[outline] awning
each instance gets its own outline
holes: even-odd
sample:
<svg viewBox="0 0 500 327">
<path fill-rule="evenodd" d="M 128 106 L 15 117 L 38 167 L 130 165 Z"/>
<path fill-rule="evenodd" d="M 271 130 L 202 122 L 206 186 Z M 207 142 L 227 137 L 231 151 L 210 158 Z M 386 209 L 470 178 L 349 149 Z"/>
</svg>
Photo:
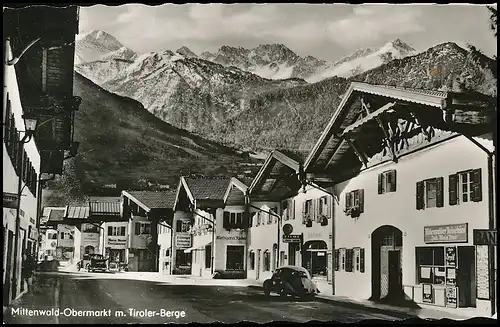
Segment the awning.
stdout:
<svg viewBox="0 0 500 327">
<path fill-rule="evenodd" d="M 194 250 L 198 249 L 203 248 L 212 243 L 213 242 L 209 241 L 208 242 L 201 244 L 198 245 L 184 250 L 185 253 L 189 253 L 193 250 Z"/>
</svg>

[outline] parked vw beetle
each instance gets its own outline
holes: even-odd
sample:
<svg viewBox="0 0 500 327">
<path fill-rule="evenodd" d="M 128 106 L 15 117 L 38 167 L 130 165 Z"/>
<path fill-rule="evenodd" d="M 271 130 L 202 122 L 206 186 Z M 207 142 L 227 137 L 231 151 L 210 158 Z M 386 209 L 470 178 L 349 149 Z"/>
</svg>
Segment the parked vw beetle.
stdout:
<svg viewBox="0 0 500 327">
<path fill-rule="evenodd" d="M 285 298 L 289 295 L 303 299 L 309 298 L 313 298 L 319 291 L 315 283 L 313 282 L 309 273 L 305 268 L 297 266 L 285 266 L 277 269 L 273 274 L 271 278 L 264 281 L 263 287 L 265 296 L 269 296 L 272 292 L 277 293 L 282 297 Z"/>
</svg>

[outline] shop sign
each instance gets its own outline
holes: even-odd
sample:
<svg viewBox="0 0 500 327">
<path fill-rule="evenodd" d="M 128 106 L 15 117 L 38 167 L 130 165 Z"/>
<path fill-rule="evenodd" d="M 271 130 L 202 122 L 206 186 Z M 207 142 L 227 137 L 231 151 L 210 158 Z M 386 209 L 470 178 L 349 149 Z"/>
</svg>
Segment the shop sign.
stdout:
<svg viewBox="0 0 500 327">
<path fill-rule="evenodd" d="M 8 208 L 17 209 L 19 204 L 19 198 L 18 194 L 6 192 L 3 192 L 3 208 Z"/>
<path fill-rule="evenodd" d="M 461 224 L 442 225 L 436 226 L 424 226 L 424 243 L 455 243 L 468 242 L 468 235 L 467 231 L 468 223 L 463 223 Z"/>
<path fill-rule="evenodd" d="M 99 234 L 95 233 L 83 233 L 82 240 L 84 243 L 88 242 L 92 243 L 94 242 L 98 242 L 99 240 Z"/>
<path fill-rule="evenodd" d="M 182 233 L 184 234 L 177 234 L 175 240 L 175 244 L 176 248 L 181 249 L 186 249 L 191 247 L 191 235 L 187 233 Z"/>
<path fill-rule="evenodd" d="M 433 303 L 433 294 L 432 285 L 430 284 L 423 284 L 422 291 L 423 291 L 422 300 L 425 303 Z"/>
<path fill-rule="evenodd" d="M 283 226 L 283 234 L 286 235 L 290 235 L 293 231 L 293 226 L 290 224 L 288 223 Z"/>
<path fill-rule="evenodd" d="M 452 286 L 456 286 L 456 268 L 454 267 L 447 267 L 446 270 L 446 285 Z"/>
<path fill-rule="evenodd" d="M 479 229 L 474 229 L 473 232 L 473 244 L 476 245 L 492 245 L 496 246 L 497 244 L 497 231 L 495 230 Z"/>
<path fill-rule="evenodd" d="M 283 235 L 283 242 L 286 243 L 301 243 L 302 239 L 300 234 L 296 234 L 294 235 Z"/>
<path fill-rule="evenodd" d="M 29 238 L 34 240 L 38 239 L 39 235 L 38 236 L 38 231 L 36 229 L 32 228 L 31 228 L 29 232 L 29 236 L 28 236 Z"/>
<path fill-rule="evenodd" d="M 108 237 L 108 246 L 111 247 L 122 248 L 126 248 L 127 246 L 127 238 L 113 237 Z"/>
<path fill-rule="evenodd" d="M 476 285 L 477 299 L 490 300 L 490 274 L 489 267 L 490 269 L 489 260 L 489 251 L 488 246 L 480 245 L 476 247 Z"/>
<path fill-rule="evenodd" d="M 456 267 L 456 247 L 446 247 L 445 250 L 445 254 L 446 266 L 452 267 Z"/>
<path fill-rule="evenodd" d="M 219 240 L 246 240 L 246 236 L 217 236 L 216 239 Z"/>
<path fill-rule="evenodd" d="M 446 287 L 446 307 L 453 308 L 457 308 L 457 287 Z"/>
</svg>

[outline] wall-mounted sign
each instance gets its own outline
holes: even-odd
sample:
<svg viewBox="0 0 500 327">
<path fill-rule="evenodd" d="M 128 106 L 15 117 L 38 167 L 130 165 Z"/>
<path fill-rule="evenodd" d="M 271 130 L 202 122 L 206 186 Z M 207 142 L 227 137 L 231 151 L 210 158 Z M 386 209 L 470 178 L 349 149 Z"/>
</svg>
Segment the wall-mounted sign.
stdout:
<svg viewBox="0 0 500 327">
<path fill-rule="evenodd" d="M 55 250 L 57 246 L 57 241 L 55 240 L 49 240 L 46 244 L 46 249 L 51 250 Z"/>
<path fill-rule="evenodd" d="M 432 285 L 430 284 L 423 284 L 422 290 L 423 292 L 422 297 L 422 301 L 425 303 L 433 303 L 433 292 Z"/>
<path fill-rule="evenodd" d="M 457 308 L 457 288 L 455 287 L 446 287 L 446 307 L 453 308 Z"/>
<path fill-rule="evenodd" d="M 121 237 L 111 236 L 113 237 L 108 237 L 108 241 L 107 243 L 110 248 L 116 249 L 120 249 L 127 248 L 127 238 L 125 237 Z"/>
<path fill-rule="evenodd" d="M 19 199 L 18 195 L 14 193 L 4 192 L 3 193 L 3 208 L 8 208 L 17 209 L 19 204 Z"/>
<path fill-rule="evenodd" d="M 181 249 L 185 249 L 190 248 L 192 243 L 191 236 L 191 235 L 187 233 L 182 233 L 184 234 L 177 234 L 175 240 L 175 244 L 176 248 Z"/>
<path fill-rule="evenodd" d="M 99 239 L 100 235 L 96 233 L 82 233 L 82 242 L 85 243 L 92 243 L 99 242 Z"/>
<path fill-rule="evenodd" d="M 283 234 L 286 235 L 290 235 L 293 231 L 293 227 L 292 225 L 287 223 L 287 224 L 284 225 L 282 229 L 283 229 Z"/>
<path fill-rule="evenodd" d="M 477 268 L 476 277 L 476 281 L 477 299 L 490 300 L 490 296 L 489 263 L 489 250 L 487 245 L 477 245 L 476 248 L 476 270 Z"/>
<path fill-rule="evenodd" d="M 444 225 L 434 226 L 424 226 L 424 243 L 457 243 L 468 242 L 468 223 L 463 223 L 461 224 Z"/>
<path fill-rule="evenodd" d="M 37 230 L 33 228 L 31 228 L 29 232 L 29 236 L 28 236 L 29 238 L 34 240 L 38 239 L 39 235 Z"/>
<path fill-rule="evenodd" d="M 246 236 L 217 236 L 216 239 L 219 240 L 246 240 Z"/>
<path fill-rule="evenodd" d="M 476 245 L 497 245 L 497 231 L 495 230 L 478 229 L 474 229 L 473 232 L 473 244 Z"/>
<path fill-rule="evenodd" d="M 294 235 L 283 235 L 283 242 L 286 243 L 301 243 L 302 239 L 300 234 L 296 234 Z"/>
<path fill-rule="evenodd" d="M 446 285 L 453 286 L 457 285 L 456 284 L 456 268 L 454 267 L 447 267 L 446 270 Z"/>
<path fill-rule="evenodd" d="M 446 266 L 451 267 L 456 267 L 456 247 L 452 246 L 453 247 L 445 247 L 445 256 Z"/>
</svg>

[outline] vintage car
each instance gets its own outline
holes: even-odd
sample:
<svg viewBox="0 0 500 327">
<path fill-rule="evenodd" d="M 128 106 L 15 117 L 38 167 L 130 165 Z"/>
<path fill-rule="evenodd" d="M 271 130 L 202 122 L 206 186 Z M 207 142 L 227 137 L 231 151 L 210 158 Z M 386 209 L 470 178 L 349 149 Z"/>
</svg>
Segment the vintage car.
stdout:
<svg viewBox="0 0 500 327">
<path fill-rule="evenodd" d="M 102 271 L 106 271 L 108 270 L 108 266 L 107 264 L 108 260 L 107 258 L 103 258 L 93 257 L 95 258 L 91 258 L 90 263 L 88 269 L 89 272 Z"/>
<path fill-rule="evenodd" d="M 84 254 L 83 258 L 78 265 L 77 264 L 79 270 L 82 268 L 89 270 L 91 264 L 91 260 L 95 258 L 98 259 L 104 259 L 104 256 L 101 254 Z"/>
<path fill-rule="evenodd" d="M 309 273 L 305 268 L 297 266 L 284 266 L 279 268 L 275 271 L 270 279 L 265 280 L 263 284 L 264 294 L 268 297 L 272 292 L 276 293 L 285 298 L 289 295 L 302 299 L 313 298 L 319 291 L 315 283 L 313 282 Z"/>
</svg>

